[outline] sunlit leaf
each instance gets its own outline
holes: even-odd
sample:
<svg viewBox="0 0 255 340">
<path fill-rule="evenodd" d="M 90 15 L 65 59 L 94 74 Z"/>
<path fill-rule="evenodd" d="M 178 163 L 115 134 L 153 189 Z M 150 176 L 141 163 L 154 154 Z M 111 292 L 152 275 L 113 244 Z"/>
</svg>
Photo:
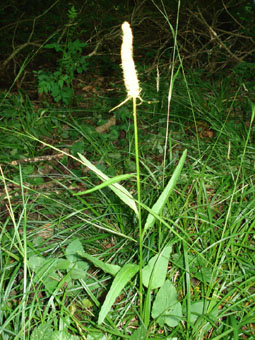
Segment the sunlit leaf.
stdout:
<svg viewBox="0 0 255 340">
<path fill-rule="evenodd" d="M 65 251 L 66 258 L 71 262 L 75 262 L 80 258 L 77 256 L 77 252 L 83 252 L 83 247 L 81 241 L 79 239 L 75 239 L 68 245 Z"/>
<path fill-rule="evenodd" d="M 52 335 L 53 335 L 53 331 L 50 323 L 43 323 L 41 324 L 33 330 L 32 334 L 30 339 L 33 340 L 40 340 L 51 339 Z"/>
<path fill-rule="evenodd" d="M 208 312 L 209 302 L 204 300 L 200 300 L 202 301 L 198 301 L 192 304 L 190 310 L 191 315 L 190 316 L 190 321 L 191 323 L 195 323 L 199 317 L 203 316 L 203 315 L 208 318 L 208 317 L 212 319 L 212 320 L 216 320 L 217 319 L 218 311 L 219 310 L 215 309 L 209 313 Z"/>
</svg>

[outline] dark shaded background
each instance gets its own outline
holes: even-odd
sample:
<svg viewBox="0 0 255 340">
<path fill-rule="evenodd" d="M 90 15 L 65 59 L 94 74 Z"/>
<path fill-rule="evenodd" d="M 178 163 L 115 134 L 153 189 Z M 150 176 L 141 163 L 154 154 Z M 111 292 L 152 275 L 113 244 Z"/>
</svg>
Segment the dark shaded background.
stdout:
<svg viewBox="0 0 255 340">
<path fill-rule="evenodd" d="M 121 0 L 108 1 L 104 0 L 50 1 L 13 0 L 11 1 L 2 1 L 0 7 L 0 39 L 0 86 L 2 90 L 7 89 L 15 82 L 15 87 L 31 90 L 34 79 L 33 70 L 54 68 L 58 57 L 57 53 L 43 48 L 46 43 L 57 41 L 63 36 L 67 27 L 68 19 L 67 13 L 73 5 L 79 13 L 74 25 L 75 29 L 74 37 L 87 43 L 86 52 L 90 56 L 90 67 L 88 72 L 98 72 L 104 74 L 113 73 L 116 65 L 120 63 L 119 51 L 121 42 L 120 24 L 127 19 L 132 24 L 135 40 L 135 61 L 144 65 L 149 65 L 148 72 L 158 67 L 165 72 L 168 72 L 173 50 L 173 37 L 167 19 L 175 29 L 178 9 L 178 0 L 172 0 Z M 235 65 L 244 62 L 254 63 L 255 41 L 255 32 L 254 28 L 255 16 L 254 6 L 247 0 L 214 1 L 201 0 L 197 1 L 183 0 L 180 5 L 178 28 L 178 50 L 186 68 L 203 70 L 206 75 L 217 75 L 223 72 L 230 72 Z"/>
</svg>

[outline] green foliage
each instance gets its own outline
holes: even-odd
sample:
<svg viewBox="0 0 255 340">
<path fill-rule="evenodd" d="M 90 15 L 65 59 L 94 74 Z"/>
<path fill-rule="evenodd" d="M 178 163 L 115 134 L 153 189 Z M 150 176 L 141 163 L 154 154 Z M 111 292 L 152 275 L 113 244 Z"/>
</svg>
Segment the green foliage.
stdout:
<svg viewBox="0 0 255 340">
<path fill-rule="evenodd" d="M 176 184 L 179 177 L 185 161 L 187 153 L 186 149 L 183 153 L 178 165 L 175 170 L 170 180 L 165 188 L 162 192 L 156 203 L 153 205 L 152 210 L 153 214 L 149 214 L 148 216 L 145 224 L 143 233 L 145 234 L 148 230 L 154 226 L 156 220 L 155 215 L 160 215 L 166 203 Z"/>
<path fill-rule="evenodd" d="M 122 290 L 138 271 L 139 270 L 139 266 L 135 264 L 128 263 L 123 266 L 117 273 L 113 281 L 110 289 L 101 308 L 98 319 L 98 323 L 99 325 L 103 323 L 106 316 L 107 315 L 116 299 L 119 295 Z"/>
<path fill-rule="evenodd" d="M 45 109 L 40 109 L 36 110 L 30 98 L 21 92 L 17 94 L 4 95 L 0 96 L 1 123 L 0 144 L 1 149 L 0 162 L 4 162 L 27 157 L 33 157 L 36 149 L 37 143 L 33 143 L 29 138 L 25 137 L 26 133 L 39 138 L 43 136 L 51 136 L 53 130 L 58 131 L 62 130 L 61 125 L 57 117 L 57 112 L 54 116 L 49 113 L 52 111 Z"/>
<path fill-rule="evenodd" d="M 54 331 L 51 325 L 51 323 L 43 323 L 34 329 L 31 336 L 31 340 L 46 340 L 44 339 L 51 340 L 79 340 L 79 337 L 74 335 L 72 335 L 67 331 L 69 330 L 55 331 Z"/>
<path fill-rule="evenodd" d="M 108 184 L 109 188 L 128 206 L 137 214 L 137 208 L 136 203 L 134 199 L 130 193 L 124 187 L 117 183 L 113 183 L 115 184 Z M 100 179 L 104 181 L 109 180 L 109 179 L 110 178 L 97 168 L 82 155 L 80 153 L 79 156 L 81 159 L 84 165 L 86 166 L 97 175 Z"/>
<path fill-rule="evenodd" d="M 66 259 L 47 259 L 37 255 L 33 255 L 29 257 L 29 265 L 31 269 L 36 273 L 36 280 L 44 284 L 49 293 L 53 293 L 53 292 L 59 285 L 61 286 L 66 285 L 70 287 L 74 284 L 72 280 L 83 279 L 85 280 L 87 276 L 87 271 L 89 267 L 87 263 L 83 261 L 81 261 L 77 255 L 77 251 L 81 250 L 83 249 L 81 243 L 77 240 L 75 240 L 71 243 L 70 243 L 66 249 Z M 64 274 L 63 278 L 60 273 Z"/>
<path fill-rule="evenodd" d="M 241 5 L 237 10 L 238 11 L 234 10 L 231 11 L 233 16 L 237 18 L 237 20 L 243 23 L 243 25 L 240 25 L 240 32 L 243 34 L 247 34 L 253 36 L 254 36 L 254 31 L 252 28 L 254 23 L 255 15 L 255 7 L 254 0 L 249 0 L 251 1 L 244 1 Z"/>
<path fill-rule="evenodd" d="M 244 61 L 234 66 L 233 71 L 236 76 L 236 80 L 244 89 L 247 92 L 247 96 L 252 100 L 254 96 L 255 90 L 255 82 L 254 77 L 255 67 L 254 63 Z"/>
<path fill-rule="evenodd" d="M 91 256 L 91 255 L 84 252 L 83 253 L 83 248 L 81 253 L 78 250 L 77 254 L 81 257 L 83 257 L 92 262 L 94 266 L 98 267 L 105 272 L 110 274 L 114 276 L 118 273 L 121 267 L 117 265 L 109 264 L 102 261 L 95 257 Z M 76 241 L 79 243 L 80 243 L 78 240 Z"/>
<path fill-rule="evenodd" d="M 209 302 L 204 300 L 200 300 L 202 301 L 199 301 L 192 303 L 190 312 L 191 312 L 190 318 L 190 322 L 193 324 L 195 324 L 197 322 L 202 322 L 206 321 L 202 319 L 206 316 L 212 320 L 210 321 L 215 321 L 217 320 L 218 312 L 217 308 L 214 308 L 212 311 L 208 312 L 209 306 Z"/>
<path fill-rule="evenodd" d="M 170 254 L 172 250 L 172 249 L 171 245 L 169 245 L 165 247 L 164 248 L 160 254 L 154 256 L 150 259 L 148 264 L 143 268 L 142 273 L 143 280 L 143 284 L 146 288 L 153 289 L 159 288 L 164 284 L 166 276 L 168 265 Z"/>
<path fill-rule="evenodd" d="M 155 298 L 152 309 L 152 318 L 162 326 L 166 323 L 169 327 L 175 327 L 182 318 L 182 308 L 177 299 L 177 293 L 173 284 L 168 280 L 166 280 L 167 270 L 170 254 L 172 248 L 169 243 L 161 252 L 161 253 L 152 257 L 147 265 L 143 269 L 143 284 L 149 289 L 147 295 L 150 299 L 150 290 L 160 288 Z M 121 268 L 119 266 L 107 264 L 92 256 L 83 252 L 78 252 L 79 256 L 84 257 L 95 265 L 111 275 L 115 276 L 109 291 L 101 308 L 99 315 L 98 323 L 101 324 L 104 320 L 121 291 L 138 271 L 139 267 L 137 265 L 128 263 Z M 77 248 L 80 248 L 79 242 L 77 239 Z"/>
<path fill-rule="evenodd" d="M 70 150 L 72 155 L 77 156 L 78 153 L 83 154 L 85 152 L 86 146 L 84 142 L 85 141 L 79 140 L 81 141 L 78 141 L 74 143 L 73 144 L 71 148 L 71 150 Z"/>
<path fill-rule="evenodd" d="M 250 105 L 232 87 L 238 84 L 252 100 L 254 87 L 252 63 L 242 62 L 234 68 L 235 76 L 220 81 L 204 80 L 204 70 L 179 73 L 174 82 L 173 101 L 170 112 L 170 132 L 166 141 L 166 116 L 169 79 L 161 79 L 161 92 L 156 93 L 153 81 L 148 78 L 143 94 L 158 105 L 144 103 L 138 107 L 140 153 L 141 197 L 138 201 L 137 187 L 133 175 L 124 172 L 135 172 L 137 168 L 133 151 L 134 129 L 131 124 L 133 117 L 129 107 L 121 107 L 116 114 L 118 124 L 102 135 L 95 134 L 94 120 L 88 122 L 79 111 L 34 110 L 32 102 L 21 95 L 5 98 L 2 107 L 0 143 L 5 166 L 0 176 L 3 208 L 0 212 L 0 257 L 1 269 L 0 292 L 0 337 L 4 340 L 23 338 L 72 340 L 82 338 L 90 340 L 123 339 L 140 340 L 157 339 L 178 340 L 224 339 L 253 338 L 254 308 L 254 201 L 254 137 L 253 124 L 255 112 L 253 105 L 250 119 Z M 45 47 L 59 54 L 58 69 L 52 73 L 40 73 L 43 93 L 51 95 L 56 102 L 71 103 L 75 75 L 86 70 L 86 58 L 79 64 L 84 46 L 75 36 L 77 12 L 73 6 L 68 13 L 68 25 L 61 39 Z M 5 165 L 12 159 L 36 156 L 41 144 L 40 153 L 61 152 L 56 145 L 56 139 L 60 146 L 69 148 L 71 154 L 54 165 L 53 171 L 36 177 L 36 164 L 22 164 L 18 169 Z M 107 101 L 97 96 L 95 106 L 85 111 L 104 120 Z M 210 128 L 214 134 L 212 138 L 205 138 L 202 132 Z M 33 188 L 35 178 L 42 181 L 42 188 Z M 138 236 L 138 216 L 144 233 Z M 240 115 L 245 111 L 248 119 L 244 121 Z M 119 139 L 122 130 L 126 132 L 126 138 Z M 61 115 L 62 119 L 52 119 L 51 115 Z M 169 150 L 163 160 L 166 142 Z"/>
<path fill-rule="evenodd" d="M 68 24 L 71 27 L 66 34 L 66 41 L 62 43 L 59 41 L 45 45 L 45 48 L 50 49 L 54 49 L 60 56 L 57 62 L 58 64 L 58 69 L 54 72 L 48 72 L 41 70 L 33 72 L 38 80 L 38 94 L 50 94 L 53 98 L 55 102 L 62 102 L 65 104 L 72 104 L 74 94 L 73 89 L 73 84 L 76 74 L 80 74 L 87 70 L 88 61 L 86 56 L 82 55 L 84 47 L 86 47 L 86 43 L 81 42 L 79 39 L 73 39 L 75 31 L 74 29 L 73 22 L 77 16 L 77 15 L 74 5 L 68 13 Z"/>
<path fill-rule="evenodd" d="M 173 283 L 168 280 L 166 280 L 159 290 L 157 294 L 154 302 L 152 308 L 152 318 L 156 320 L 162 328 L 166 323 L 170 327 L 176 327 L 182 319 L 182 310 L 181 303 L 177 299 L 177 293 L 176 289 L 173 284 Z"/>
<path fill-rule="evenodd" d="M 137 266 L 137 220 L 135 212 L 126 205 L 125 198 L 119 204 L 119 197 L 106 188 L 110 185 L 114 186 L 120 179 L 124 180 L 116 192 L 132 191 L 132 202 L 136 203 L 132 177 L 125 174 L 108 179 L 104 174 L 111 166 L 117 172 L 123 169 L 116 165 L 119 159 L 109 157 L 106 152 L 101 171 L 81 156 L 80 167 L 92 170 L 103 184 L 104 188 L 87 181 L 83 173 L 76 177 L 72 168 L 68 176 L 63 176 L 54 182 L 55 200 L 49 198 L 49 190 L 46 186 L 41 192 L 23 188 L 25 192 L 24 203 L 19 203 L 22 199 L 19 189 L 11 189 L 8 204 L 14 204 L 14 216 L 18 216 L 16 227 L 11 227 L 11 220 L 7 218 L 0 231 L 1 243 L 1 258 L 3 270 L 0 299 L 2 315 L 0 330 L 4 335 L 15 329 L 10 320 L 15 316 L 17 333 L 22 331 L 22 310 L 29 310 L 31 314 L 24 313 L 31 323 L 30 328 L 34 338 L 39 338 L 44 331 L 48 339 L 80 337 L 79 327 L 88 339 L 122 338 L 141 339 L 200 339 L 209 334 L 214 338 L 240 335 L 246 328 L 248 336 L 253 314 L 252 289 L 254 281 L 254 190 L 245 184 L 254 177 L 251 153 L 254 148 L 250 142 L 247 156 L 240 143 L 239 149 L 232 149 L 229 161 L 225 156 L 227 149 L 225 143 L 218 141 L 215 147 L 215 156 L 209 158 L 210 166 L 205 165 L 201 168 L 193 158 L 196 150 L 191 148 L 187 159 L 178 178 L 178 190 L 171 190 L 171 194 L 166 197 L 161 196 L 166 189 L 181 157 L 181 149 L 174 155 L 173 161 L 169 162 L 163 184 L 162 168 L 152 154 L 145 153 L 148 161 L 142 158 L 143 217 L 143 227 L 149 215 L 155 216 L 155 222 L 145 235 L 142 267 L 144 306 L 143 322 L 138 321 Z M 86 151 L 86 140 L 71 131 L 67 135 L 84 142 L 73 146 L 70 158 Z M 35 171 L 35 165 L 26 164 L 21 167 L 23 180 L 27 183 Z M 204 164 L 213 145 L 200 139 Z M 47 240 L 40 230 L 41 224 L 47 230 L 49 223 L 51 232 Z M 230 142 L 234 143 L 238 130 L 234 134 L 228 124 Z M 192 142 L 183 133 L 181 141 L 187 145 Z M 48 314 L 46 301 L 50 301 L 49 305 L 56 314 Z M 15 182 L 22 187 L 20 176 L 16 175 Z M 236 187 L 229 171 L 236 175 Z M 27 270 L 28 281 L 20 274 Z M 76 326 L 76 317 L 85 322 Z M 26 249 L 26 267 L 24 267 L 24 249 Z M 102 324 L 97 324 L 99 312 Z M 24 296 L 22 302 L 16 292 Z M 242 175 L 238 174 L 238 168 L 242 168 Z M 186 246 L 186 252 L 182 247 L 183 242 Z M 24 285 L 28 291 L 23 294 Z M 227 209 L 231 209 L 230 214 L 226 214 Z M 127 209 L 120 210 L 124 204 Z M 122 150 L 117 151 L 123 156 Z M 76 313 L 71 313 L 73 307 Z"/>
</svg>

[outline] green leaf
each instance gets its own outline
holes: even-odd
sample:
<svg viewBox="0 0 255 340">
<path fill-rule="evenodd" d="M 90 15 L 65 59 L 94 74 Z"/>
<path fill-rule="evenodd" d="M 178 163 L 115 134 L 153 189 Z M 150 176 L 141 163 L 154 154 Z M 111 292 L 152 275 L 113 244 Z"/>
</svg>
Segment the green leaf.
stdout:
<svg viewBox="0 0 255 340">
<path fill-rule="evenodd" d="M 131 194 L 121 185 L 117 183 L 109 185 L 109 187 L 123 202 L 127 205 L 138 215 L 138 212 L 135 201 Z M 102 180 L 109 180 L 109 177 L 102 172 L 90 162 L 82 155 L 79 152 L 78 154 L 85 166 L 86 166 L 92 171 Z"/>
<path fill-rule="evenodd" d="M 80 258 L 77 256 L 77 252 L 83 252 L 83 248 L 82 244 L 79 239 L 75 239 L 68 245 L 65 251 L 65 255 L 68 260 L 73 263 L 77 261 Z"/>
<path fill-rule="evenodd" d="M 22 172 L 26 175 L 31 175 L 34 171 L 34 166 L 32 165 L 28 165 L 24 167 L 23 166 Z"/>
<path fill-rule="evenodd" d="M 115 276 L 120 269 L 121 268 L 120 266 L 106 263 L 87 253 L 78 251 L 77 253 L 80 257 L 84 257 L 85 258 L 91 262 L 97 267 L 98 267 L 103 270 L 103 271 L 112 275 Z"/>
<path fill-rule="evenodd" d="M 43 47 L 46 48 L 50 49 L 53 48 L 55 49 L 60 46 L 56 43 L 50 43 L 48 44 L 47 44 Z"/>
<path fill-rule="evenodd" d="M 44 323 L 40 325 L 33 330 L 32 334 L 30 339 L 33 340 L 40 340 L 51 339 L 52 335 L 53 335 L 53 331 L 50 323 Z"/>
<path fill-rule="evenodd" d="M 99 325 L 102 324 L 106 316 L 110 310 L 116 299 L 119 295 L 122 290 L 126 285 L 138 271 L 139 270 L 139 266 L 134 264 L 125 264 L 119 271 L 113 281 L 110 289 L 103 304 L 99 314 L 98 323 Z"/>
<path fill-rule="evenodd" d="M 77 261 L 74 266 L 73 263 L 70 269 L 71 271 L 70 275 L 72 279 L 81 279 L 85 280 L 87 276 L 87 272 L 89 268 L 89 266 L 87 262 L 81 261 Z"/>
<path fill-rule="evenodd" d="M 41 273 L 46 271 L 49 270 L 52 272 L 56 269 L 61 270 L 65 270 L 69 268 L 70 266 L 70 261 L 68 260 L 63 259 L 45 258 L 35 255 L 34 255 L 29 258 L 29 264 L 31 269 L 37 273 Z"/>
<path fill-rule="evenodd" d="M 167 272 L 168 265 L 170 253 L 171 253 L 172 247 L 170 244 L 167 244 L 160 253 L 152 257 L 147 265 L 143 268 L 142 272 L 142 276 L 143 284 L 146 288 L 155 289 L 160 287 L 164 284 Z"/>
<path fill-rule="evenodd" d="M 147 331 L 145 327 L 143 326 L 145 325 L 142 325 L 138 327 L 130 337 L 129 339 L 132 340 L 145 340 L 149 339 L 147 337 Z"/>
<path fill-rule="evenodd" d="M 76 155 L 78 153 L 84 152 L 85 149 L 85 145 L 83 141 L 77 141 L 79 142 L 75 142 L 72 146 L 71 149 L 71 153 L 72 155 Z"/>
<path fill-rule="evenodd" d="M 64 84 L 64 80 L 63 79 L 59 79 L 61 80 L 58 80 L 58 84 L 60 88 L 62 88 Z"/>
<path fill-rule="evenodd" d="M 164 207 L 167 202 L 169 197 L 173 190 L 176 184 L 184 164 L 187 153 L 186 149 L 183 153 L 181 158 L 171 178 L 166 187 L 163 191 L 155 204 L 153 205 L 152 210 L 156 215 L 160 215 Z M 156 218 L 153 214 L 149 214 L 146 221 L 144 228 L 143 234 L 145 234 L 147 230 L 153 227 L 155 222 Z"/>
<path fill-rule="evenodd" d="M 104 335 L 106 334 L 95 332 L 96 333 L 92 333 L 90 330 L 90 334 L 88 334 L 86 339 L 89 340 L 107 340 L 106 336 Z"/>
<path fill-rule="evenodd" d="M 161 288 L 160 288 L 153 304 L 152 311 L 152 316 L 154 319 L 158 318 L 157 321 L 162 328 L 165 323 L 170 327 L 176 327 L 181 320 L 182 316 L 182 309 L 180 304 L 177 299 L 177 293 L 176 289 L 172 283 L 167 279 Z"/>
<path fill-rule="evenodd" d="M 49 340 L 79 340 L 80 338 L 78 336 L 72 335 L 65 330 L 61 330 L 63 331 L 54 331 L 50 339 L 46 339 Z"/>
<path fill-rule="evenodd" d="M 89 299 L 85 298 L 80 302 L 82 302 L 82 306 L 83 306 L 87 309 L 91 308 L 93 305 L 93 304 Z"/>
<path fill-rule="evenodd" d="M 45 258 L 34 255 L 30 257 L 28 262 L 31 269 L 36 273 L 35 280 L 36 281 L 41 281 L 50 292 L 54 291 L 58 285 L 61 279 L 60 275 L 58 273 L 59 270 L 66 270 L 71 267 L 70 266 L 70 262 L 68 260 L 62 259 L 57 259 Z"/>
<path fill-rule="evenodd" d="M 63 259 L 59 258 L 61 259 L 57 259 L 54 263 L 54 268 L 58 270 L 68 270 L 72 265 L 69 260 Z"/>
<path fill-rule="evenodd" d="M 213 272 L 211 268 L 205 267 L 201 267 L 199 271 L 198 272 L 198 267 L 196 267 L 196 272 L 194 271 L 194 267 L 193 265 L 192 272 L 194 272 L 195 277 L 202 282 L 210 283 L 212 280 L 212 274 Z"/>
<path fill-rule="evenodd" d="M 42 185 L 44 183 L 44 179 L 41 177 L 33 177 L 25 180 L 27 180 L 27 181 L 33 185 Z"/>
<path fill-rule="evenodd" d="M 200 316 L 207 315 L 207 317 L 211 317 L 212 320 L 216 320 L 217 319 L 218 311 L 219 310 L 215 309 L 212 311 L 208 313 L 209 302 L 204 300 L 202 300 L 192 304 L 190 310 L 191 314 L 190 318 L 190 322 L 194 324 Z"/>
<path fill-rule="evenodd" d="M 29 258 L 29 262 L 30 268 L 34 271 L 35 271 L 40 268 L 45 264 L 46 261 L 47 260 L 42 257 L 35 255 L 34 255 Z"/>
<path fill-rule="evenodd" d="M 110 185 L 124 180 L 129 179 L 129 178 L 134 176 L 134 174 L 125 174 L 117 176 L 116 176 L 105 181 L 99 185 L 94 187 L 94 188 L 81 192 L 73 194 L 75 195 L 73 196 L 80 195 L 88 194 L 90 193 L 101 189 Z"/>
</svg>

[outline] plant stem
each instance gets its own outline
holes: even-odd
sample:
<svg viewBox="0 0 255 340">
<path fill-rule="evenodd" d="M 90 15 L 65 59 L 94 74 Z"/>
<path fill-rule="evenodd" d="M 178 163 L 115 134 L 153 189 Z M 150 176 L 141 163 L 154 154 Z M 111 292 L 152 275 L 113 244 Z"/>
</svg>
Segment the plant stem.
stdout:
<svg viewBox="0 0 255 340">
<path fill-rule="evenodd" d="M 140 307 L 140 315 L 142 319 L 143 317 L 143 292 L 142 279 L 143 257 L 143 241 L 142 230 L 141 209 L 141 194 L 140 177 L 139 156 L 139 150 L 138 133 L 137 122 L 136 101 L 136 97 L 133 97 L 133 110 L 134 124 L 135 146 L 136 169 L 137 184 L 138 206 L 138 212 L 139 234 L 139 285 Z"/>
</svg>

